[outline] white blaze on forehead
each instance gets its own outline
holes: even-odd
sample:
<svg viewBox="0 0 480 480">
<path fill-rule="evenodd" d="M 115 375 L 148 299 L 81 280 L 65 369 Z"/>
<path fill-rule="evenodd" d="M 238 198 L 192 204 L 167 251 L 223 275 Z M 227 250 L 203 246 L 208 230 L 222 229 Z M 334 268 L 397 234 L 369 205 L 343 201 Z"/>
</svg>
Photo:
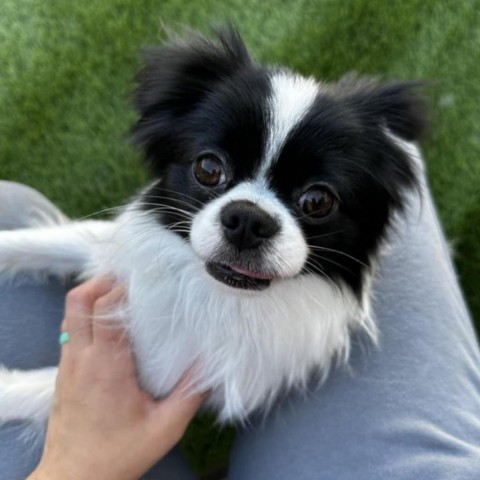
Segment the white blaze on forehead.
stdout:
<svg viewBox="0 0 480 480">
<path fill-rule="evenodd" d="M 308 112 L 312 105 L 319 91 L 319 84 L 312 78 L 307 78 L 287 72 L 278 72 L 273 75 L 270 80 L 272 89 L 268 107 L 270 122 L 268 126 L 268 136 L 265 154 L 264 158 L 260 167 L 260 174 L 265 175 L 270 167 L 276 160 L 289 134 L 292 130 Z"/>
</svg>

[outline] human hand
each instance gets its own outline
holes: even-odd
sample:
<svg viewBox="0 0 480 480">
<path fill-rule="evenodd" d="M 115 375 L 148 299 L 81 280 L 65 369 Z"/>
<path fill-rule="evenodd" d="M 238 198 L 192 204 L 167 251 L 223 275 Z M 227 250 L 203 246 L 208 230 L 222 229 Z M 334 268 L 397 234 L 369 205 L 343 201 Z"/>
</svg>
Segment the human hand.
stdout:
<svg viewBox="0 0 480 480">
<path fill-rule="evenodd" d="M 120 304 L 125 295 L 125 288 L 121 286 L 113 287 L 113 280 L 106 278 L 96 278 L 81 285 L 68 293 L 62 330 L 69 332 L 69 341 L 63 346 L 57 381 L 55 399 L 48 427 L 44 452 L 39 465 L 27 480 L 83 480 L 95 478 L 106 480 L 130 480 L 139 478 L 180 440 L 187 426 L 201 405 L 206 395 L 185 393 L 189 379 L 187 375 L 167 398 L 157 401 L 139 388 L 131 349 L 123 330 L 116 322 L 92 321 L 92 317 L 103 318 Z"/>
</svg>

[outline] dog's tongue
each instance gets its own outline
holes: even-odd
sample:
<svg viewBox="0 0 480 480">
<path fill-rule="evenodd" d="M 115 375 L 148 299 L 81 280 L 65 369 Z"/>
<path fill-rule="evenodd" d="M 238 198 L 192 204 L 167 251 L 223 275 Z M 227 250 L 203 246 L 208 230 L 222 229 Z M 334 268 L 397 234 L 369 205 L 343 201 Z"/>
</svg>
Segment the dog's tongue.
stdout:
<svg viewBox="0 0 480 480">
<path fill-rule="evenodd" d="M 243 275 L 253 278 L 263 280 L 271 280 L 275 277 L 271 274 L 266 273 L 262 272 L 258 272 L 254 271 L 241 267 L 233 265 L 229 267 L 234 271 Z"/>
</svg>

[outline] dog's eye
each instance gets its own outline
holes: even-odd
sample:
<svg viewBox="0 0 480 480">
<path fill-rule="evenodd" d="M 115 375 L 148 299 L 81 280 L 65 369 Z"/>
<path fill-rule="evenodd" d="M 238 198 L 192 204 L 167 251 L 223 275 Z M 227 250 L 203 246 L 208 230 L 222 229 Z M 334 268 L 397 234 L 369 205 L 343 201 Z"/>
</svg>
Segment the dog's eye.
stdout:
<svg viewBox="0 0 480 480">
<path fill-rule="evenodd" d="M 309 189 L 301 195 L 298 202 L 299 206 L 303 213 L 313 218 L 323 218 L 330 214 L 335 206 L 336 200 L 333 194 L 325 188 L 316 186 Z"/>
<path fill-rule="evenodd" d="M 208 154 L 197 159 L 194 165 L 194 174 L 199 183 L 205 186 L 213 187 L 220 185 L 225 182 L 226 177 L 224 168 L 221 160 L 214 156 L 215 155 Z"/>
</svg>

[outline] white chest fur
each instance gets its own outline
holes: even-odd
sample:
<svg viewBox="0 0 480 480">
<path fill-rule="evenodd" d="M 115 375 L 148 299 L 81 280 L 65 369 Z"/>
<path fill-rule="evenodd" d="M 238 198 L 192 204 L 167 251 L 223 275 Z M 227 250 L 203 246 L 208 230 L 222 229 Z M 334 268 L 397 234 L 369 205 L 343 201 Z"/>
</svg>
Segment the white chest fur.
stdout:
<svg viewBox="0 0 480 480">
<path fill-rule="evenodd" d="M 198 388 L 211 390 L 210 405 L 218 411 L 221 420 L 243 417 L 256 408 L 270 404 L 281 387 L 302 386 L 313 368 L 326 372 L 333 358 L 345 358 L 349 349 L 349 329 L 353 326 L 364 327 L 367 331 L 373 328 L 371 321 L 352 294 L 314 275 L 308 275 L 272 283 L 268 290 L 257 293 L 236 290 L 219 283 L 209 276 L 187 242 L 159 225 L 150 215 L 126 212 L 113 225 L 110 238 L 95 249 L 87 274 L 112 271 L 129 284 L 128 311 L 124 320 L 135 350 L 140 381 L 147 390 L 157 396 L 165 395 L 193 363 L 199 375 Z"/>
</svg>

